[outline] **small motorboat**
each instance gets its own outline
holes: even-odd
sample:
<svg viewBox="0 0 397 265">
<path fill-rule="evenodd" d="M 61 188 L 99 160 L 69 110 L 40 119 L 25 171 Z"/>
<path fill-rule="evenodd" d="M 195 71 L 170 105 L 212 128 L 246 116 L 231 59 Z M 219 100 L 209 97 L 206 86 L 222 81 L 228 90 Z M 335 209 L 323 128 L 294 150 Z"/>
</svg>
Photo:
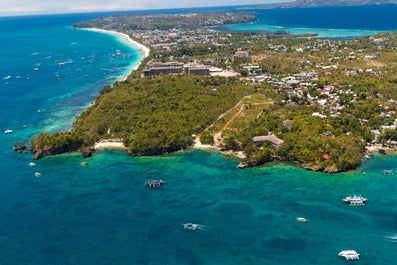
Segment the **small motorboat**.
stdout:
<svg viewBox="0 0 397 265">
<path fill-rule="evenodd" d="M 347 259 L 345 260 L 350 260 L 359 259 L 359 255 L 361 255 L 354 250 L 344 250 L 338 253 L 338 255 L 342 257 L 344 257 Z"/>
<path fill-rule="evenodd" d="M 30 162 L 29 165 L 31 167 L 33 167 L 37 165 L 33 162 Z"/>
<path fill-rule="evenodd" d="M 145 182 L 145 185 L 151 188 L 158 187 L 159 187 L 165 182 L 162 180 L 153 180 Z"/>
<path fill-rule="evenodd" d="M 185 223 L 184 225 L 183 223 L 183 228 L 186 230 L 190 230 L 194 231 L 196 230 L 200 230 L 204 227 L 200 224 L 190 223 Z"/>
<path fill-rule="evenodd" d="M 382 174 L 387 175 L 393 175 L 393 173 L 394 175 L 393 170 L 382 170 Z"/>
<path fill-rule="evenodd" d="M 5 134 L 9 134 L 13 132 L 14 131 L 10 129 L 6 129 L 4 132 Z"/>
<path fill-rule="evenodd" d="M 34 175 L 36 177 L 40 177 L 41 175 L 41 173 L 39 172 L 35 172 Z"/>
<path fill-rule="evenodd" d="M 308 222 L 308 219 L 307 219 L 303 217 L 296 217 L 296 220 L 300 222 Z"/>
</svg>

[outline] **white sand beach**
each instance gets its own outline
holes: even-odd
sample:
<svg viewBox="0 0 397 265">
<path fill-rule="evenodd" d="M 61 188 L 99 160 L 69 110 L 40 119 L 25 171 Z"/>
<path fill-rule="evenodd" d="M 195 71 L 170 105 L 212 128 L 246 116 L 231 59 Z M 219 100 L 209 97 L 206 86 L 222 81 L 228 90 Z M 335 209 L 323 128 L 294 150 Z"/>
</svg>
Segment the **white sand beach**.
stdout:
<svg viewBox="0 0 397 265">
<path fill-rule="evenodd" d="M 107 34 L 117 35 L 121 37 L 134 48 L 138 48 L 143 56 L 139 62 L 133 65 L 133 66 L 130 70 L 128 75 L 125 76 L 122 80 L 126 80 L 129 74 L 133 71 L 137 69 L 140 65 L 143 59 L 149 56 L 150 52 L 150 48 L 134 40 L 129 36 L 127 34 L 118 32 L 117 31 L 98 29 L 100 28 L 81 28 L 82 30 L 86 30 L 90 31 L 99 32 Z"/>
<path fill-rule="evenodd" d="M 134 40 L 127 35 L 128 34 L 117 32 L 117 31 L 98 29 L 100 28 L 83 28 L 83 30 L 88 30 L 97 32 L 108 33 L 116 35 L 122 36 L 126 39 L 125 40 L 131 43 L 133 47 L 137 48 L 143 52 L 144 56 L 145 57 L 149 56 L 150 50 L 148 47 Z"/>
<path fill-rule="evenodd" d="M 94 144 L 94 148 L 95 150 L 102 149 L 127 149 L 123 143 L 120 139 L 116 139 L 118 140 L 104 140 L 97 142 Z"/>
</svg>

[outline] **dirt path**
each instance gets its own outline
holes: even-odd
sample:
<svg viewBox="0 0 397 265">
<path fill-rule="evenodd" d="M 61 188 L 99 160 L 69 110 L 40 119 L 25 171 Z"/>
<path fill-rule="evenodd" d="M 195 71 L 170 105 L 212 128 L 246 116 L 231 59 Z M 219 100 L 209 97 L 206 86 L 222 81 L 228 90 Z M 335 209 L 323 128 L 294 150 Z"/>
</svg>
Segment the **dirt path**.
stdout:
<svg viewBox="0 0 397 265">
<path fill-rule="evenodd" d="M 222 132 L 228 129 L 229 127 L 235 120 L 237 118 L 243 113 L 246 108 L 246 104 L 242 104 L 244 99 L 251 98 L 251 95 L 246 95 L 248 96 L 245 96 L 231 108 L 219 116 L 216 121 L 205 129 L 206 130 L 207 130 L 213 126 L 216 122 L 217 121 L 222 118 L 228 113 L 235 110 L 239 105 L 241 105 L 238 111 L 228 120 L 220 131 L 214 134 L 214 146 L 211 147 L 220 147 L 222 143 Z M 199 136 L 196 136 L 195 141 L 195 146 L 199 148 L 202 147 L 208 147 L 200 142 Z M 251 105 L 255 105 L 255 106 L 272 104 L 274 102 L 268 101 L 270 102 L 256 103 L 251 103 Z"/>
</svg>

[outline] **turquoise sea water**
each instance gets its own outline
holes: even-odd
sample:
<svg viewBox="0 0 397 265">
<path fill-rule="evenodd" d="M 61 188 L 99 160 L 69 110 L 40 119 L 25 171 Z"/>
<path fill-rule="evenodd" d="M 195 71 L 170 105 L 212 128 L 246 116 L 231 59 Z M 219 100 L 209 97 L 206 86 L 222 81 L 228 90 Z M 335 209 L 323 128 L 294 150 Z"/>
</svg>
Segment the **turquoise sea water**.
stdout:
<svg viewBox="0 0 397 265">
<path fill-rule="evenodd" d="M 370 36 L 383 31 L 393 31 L 397 30 L 397 18 L 395 15 L 397 11 L 397 5 L 375 5 L 371 6 L 359 6 L 304 8 L 265 9 L 256 7 L 248 8 L 241 8 L 241 10 L 255 12 L 258 18 L 255 22 L 248 24 L 227 25 L 219 28 L 236 31 L 252 31 L 259 32 L 268 31 L 272 32 L 277 31 L 285 31 L 293 35 L 311 33 L 323 38 L 350 39 L 365 36 Z"/>
<path fill-rule="evenodd" d="M 235 168 L 239 160 L 213 152 L 189 150 L 182 153 L 156 157 L 127 157 L 122 151 L 102 151 L 85 160 L 80 154 L 67 154 L 39 160 L 36 167 L 28 167 L 32 156 L 12 152 L 13 141 L 26 140 L 39 131 L 46 130 L 52 131 L 69 128 L 75 116 L 88 106 L 103 86 L 123 77 L 141 58 L 141 53 L 115 36 L 70 28 L 71 22 L 97 16 L 94 14 L 0 18 L 0 101 L 2 108 L 0 116 L 0 129 L 13 129 L 11 134 L 0 133 L 0 265 L 29 264 L 86 264 L 281 264 L 347 264 L 337 253 L 344 249 L 356 249 L 361 255 L 360 264 L 397 264 L 397 194 L 397 176 L 381 175 L 383 169 L 396 170 L 397 157 L 392 155 L 371 157 L 356 171 L 334 175 L 329 175 L 307 171 L 288 164 L 274 163 L 262 167 L 239 170 Z M 342 202 L 342 197 L 358 193 L 369 198 L 366 207 L 349 207 Z M 166 183 L 158 189 L 148 189 L 143 183 L 151 179 L 162 179 Z M 204 224 L 203 231 L 184 231 L 182 224 L 187 222 Z M 306 217 L 310 222 L 303 223 L 295 221 L 298 216 Z M 35 171 L 43 173 L 39 178 L 34 176 Z M 88 166 L 81 166 L 81 161 L 88 161 Z"/>
</svg>

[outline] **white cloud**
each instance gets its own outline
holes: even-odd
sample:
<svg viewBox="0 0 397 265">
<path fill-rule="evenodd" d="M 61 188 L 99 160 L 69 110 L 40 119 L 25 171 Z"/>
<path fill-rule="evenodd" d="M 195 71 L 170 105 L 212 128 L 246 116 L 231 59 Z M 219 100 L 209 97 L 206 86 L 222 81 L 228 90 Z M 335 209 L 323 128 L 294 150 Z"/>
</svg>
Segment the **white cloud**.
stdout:
<svg viewBox="0 0 397 265">
<path fill-rule="evenodd" d="M 6 16 L 32 14 L 67 13 L 81 12 L 102 11 L 137 10 L 154 9 L 164 9 L 169 8 L 192 7 L 221 6 L 259 4 L 281 2 L 290 1 L 292 0 L 253 0 L 242 3 L 242 0 L 203 0 L 199 1 L 195 0 L 174 0 L 171 2 L 163 0 L 2 0 L 0 8 L 0 16 Z"/>
</svg>

